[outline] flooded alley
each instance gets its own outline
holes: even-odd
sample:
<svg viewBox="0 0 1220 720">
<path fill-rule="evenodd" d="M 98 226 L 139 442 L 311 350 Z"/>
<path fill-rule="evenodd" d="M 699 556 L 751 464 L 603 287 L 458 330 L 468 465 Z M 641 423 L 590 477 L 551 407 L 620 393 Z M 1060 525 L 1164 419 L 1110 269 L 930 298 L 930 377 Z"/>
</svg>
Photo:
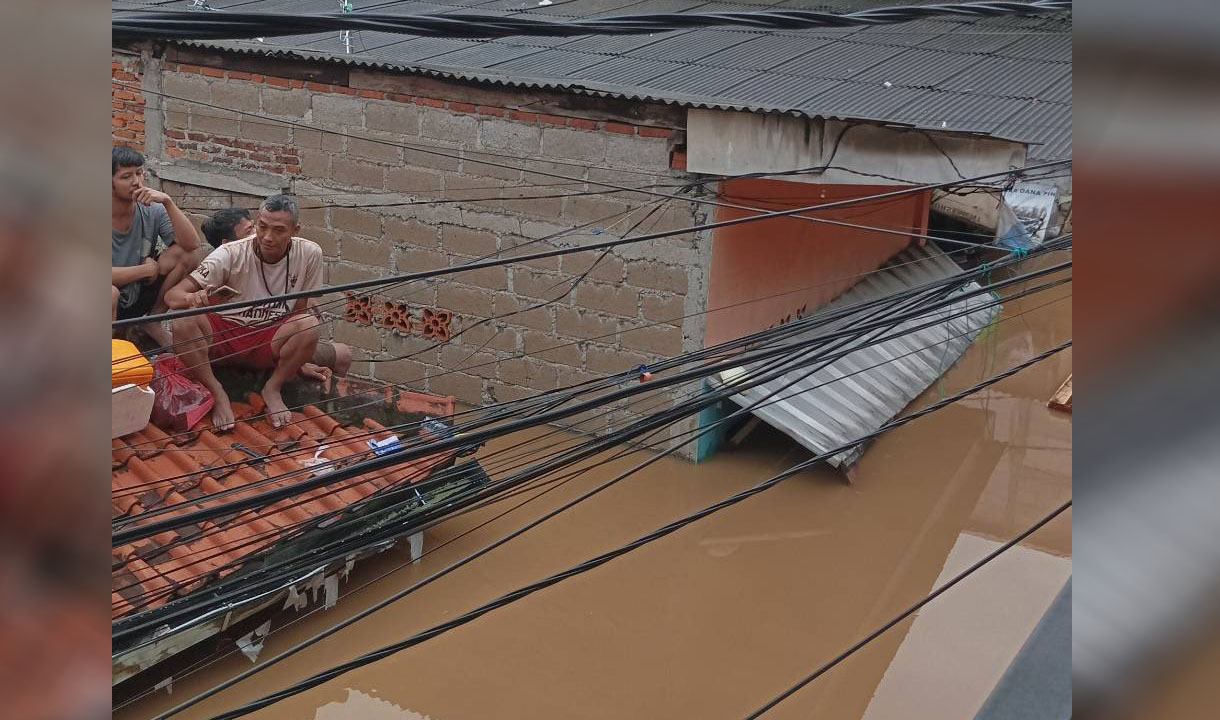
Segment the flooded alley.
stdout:
<svg viewBox="0 0 1220 720">
<path fill-rule="evenodd" d="M 1071 497 L 1071 415 L 1046 408 L 1047 400 L 1072 370 L 1069 350 L 965 400 L 878 438 L 866 451 L 851 482 L 825 464 L 586 574 L 568 580 L 416 647 L 338 678 L 249 717 L 303 720 L 468 720 L 741 718 Z M 467 566 L 179 717 L 208 718 L 353 657 L 435 625 L 509 591 L 617 546 L 776 474 L 809 456 L 808 451 L 765 424 L 738 445 L 699 465 L 668 457 Z M 1066 514 L 770 712 L 768 719 L 884 720 L 919 717 L 970 720 L 1072 572 L 1070 514 Z M 397 567 L 402 569 L 297 621 L 282 615 L 258 657 L 267 658 L 469 554 L 644 459 L 637 453 L 591 469 L 568 482 L 533 491 L 447 521 L 427 533 L 424 558 L 414 567 L 401 547 L 359 564 L 341 589 L 344 594 Z M 1003 313 L 952 369 L 907 410 L 923 407 L 1071 338 L 1071 284 L 1005 304 Z M 242 653 L 231 653 L 116 711 L 123 720 L 147 719 L 252 666 Z M 518 434 L 483 449 L 482 456 L 523 440 Z"/>
</svg>

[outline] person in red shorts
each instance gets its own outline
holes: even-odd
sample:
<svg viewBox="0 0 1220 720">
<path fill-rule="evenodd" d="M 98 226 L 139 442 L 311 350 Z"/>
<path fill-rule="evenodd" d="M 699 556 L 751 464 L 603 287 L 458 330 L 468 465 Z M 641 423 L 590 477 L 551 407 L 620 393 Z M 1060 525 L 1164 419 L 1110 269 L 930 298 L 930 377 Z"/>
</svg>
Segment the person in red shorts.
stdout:
<svg viewBox="0 0 1220 720">
<path fill-rule="evenodd" d="M 234 425 L 234 414 L 229 400 L 211 367 L 215 363 L 229 363 L 273 371 L 261 390 L 272 425 L 279 427 L 291 419 L 280 392 L 284 383 L 295 376 L 313 356 L 318 342 L 318 319 L 310 309 L 311 301 L 304 298 L 293 301 L 275 301 L 248 307 L 181 318 L 172 322 L 173 341 L 192 376 L 210 389 L 214 397 L 213 426 L 224 431 Z M 282 194 L 268 197 L 259 207 L 252 236 L 223 244 L 204 259 L 198 268 L 165 294 L 166 305 L 174 309 L 205 307 L 235 300 L 256 300 L 285 294 L 318 289 L 322 286 L 323 251 L 317 243 L 295 236 L 300 228 L 297 202 Z M 238 293 L 235 297 L 221 290 L 227 286 Z"/>
</svg>

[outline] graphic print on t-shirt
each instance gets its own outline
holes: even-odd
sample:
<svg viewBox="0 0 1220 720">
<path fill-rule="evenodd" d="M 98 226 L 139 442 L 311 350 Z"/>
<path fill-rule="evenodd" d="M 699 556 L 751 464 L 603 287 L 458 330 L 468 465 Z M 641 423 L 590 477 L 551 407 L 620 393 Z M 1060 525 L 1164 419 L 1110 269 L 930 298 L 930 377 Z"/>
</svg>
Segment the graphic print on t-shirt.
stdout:
<svg viewBox="0 0 1220 720">
<path fill-rule="evenodd" d="M 227 243 L 210 254 L 192 275 L 200 287 L 228 285 L 239 291 L 241 300 L 252 300 L 321 288 L 323 254 L 319 245 L 306 239 L 293 237 L 287 255 L 276 263 L 264 263 L 255 252 L 255 239 L 251 238 Z M 220 312 L 226 317 L 241 324 L 252 324 L 284 316 L 296 301 L 279 300 L 274 302 Z"/>
</svg>

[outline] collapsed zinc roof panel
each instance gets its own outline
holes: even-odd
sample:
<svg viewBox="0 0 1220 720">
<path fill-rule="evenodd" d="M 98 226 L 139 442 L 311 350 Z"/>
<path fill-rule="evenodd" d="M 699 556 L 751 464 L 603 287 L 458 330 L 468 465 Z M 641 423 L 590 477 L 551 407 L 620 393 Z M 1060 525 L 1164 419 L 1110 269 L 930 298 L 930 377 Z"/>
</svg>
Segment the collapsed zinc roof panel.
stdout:
<svg viewBox="0 0 1220 720">
<path fill-rule="evenodd" d="M 897 415 L 953 365 L 984 328 L 994 321 L 999 312 L 990 293 L 982 293 L 959 301 L 923 317 L 907 320 L 885 335 L 892 337 L 870 346 L 865 338 L 846 346 L 854 351 L 811 373 L 815 366 L 795 369 L 781 377 L 734 395 L 733 401 L 744 407 L 761 403 L 752 413 L 815 453 L 824 453 L 876 430 Z M 882 270 L 861 281 L 824 308 L 824 312 L 846 308 L 951 277 L 961 271 L 946 254 L 931 246 L 910 248 L 894 257 Z M 865 452 L 862 445 L 833 456 L 828 462 L 842 468 L 852 465 Z M 721 372 L 716 382 L 722 384 L 745 378 L 762 369 L 756 365 Z M 850 323 L 850 315 L 809 331 L 792 342 L 829 333 Z M 973 281 L 957 291 L 958 295 L 980 289 Z M 929 326 L 930 319 L 943 320 Z"/>
</svg>

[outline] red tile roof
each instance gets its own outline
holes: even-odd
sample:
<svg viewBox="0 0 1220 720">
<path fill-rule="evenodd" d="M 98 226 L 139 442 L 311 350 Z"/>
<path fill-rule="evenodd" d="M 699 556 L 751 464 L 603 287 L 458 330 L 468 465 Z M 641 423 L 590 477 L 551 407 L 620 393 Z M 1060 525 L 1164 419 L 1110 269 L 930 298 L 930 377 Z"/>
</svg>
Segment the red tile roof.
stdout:
<svg viewBox="0 0 1220 720">
<path fill-rule="evenodd" d="M 130 516 L 258 482 L 283 473 L 301 472 L 285 480 L 228 496 L 216 502 L 229 502 L 306 479 L 305 464 L 323 444 L 322 458 L 343 463 L 370 457 L 367 440 L 387 438 L 392 434 L 374 420 L 364 419 L 362 428 L 345 426 L 309 404 L 293 414 L 293 422 L 278 430 L 261 416 L 266 407 L 260 396 L 250 394 L 246 403 L 232 404 L 238 421 L 231 431 L 217 433 L 206 419 L 192 432 L 170 436 L 153 425 L 112 441 L 112 483 L 113 517 Z M 162 533 L 112 550 L 112 612 L 115 619 L 137 610 L 153 609 L 236 571 L 247 556 L 272 545 L 303 521 L 344 509 L 393 484 L 425 480 L 435 467 L 452 459 L 452 451 L 413 461 L 393 470 L 363 475 L 261 508 Z M 453 414 L 453 399 L 403 392 L 396 398 L 387 390 L 387 397 L 399 412 L 444 416 Z M 199 504 L 169 512 L 161 518 L 198 510 Z"/>
</svg>

